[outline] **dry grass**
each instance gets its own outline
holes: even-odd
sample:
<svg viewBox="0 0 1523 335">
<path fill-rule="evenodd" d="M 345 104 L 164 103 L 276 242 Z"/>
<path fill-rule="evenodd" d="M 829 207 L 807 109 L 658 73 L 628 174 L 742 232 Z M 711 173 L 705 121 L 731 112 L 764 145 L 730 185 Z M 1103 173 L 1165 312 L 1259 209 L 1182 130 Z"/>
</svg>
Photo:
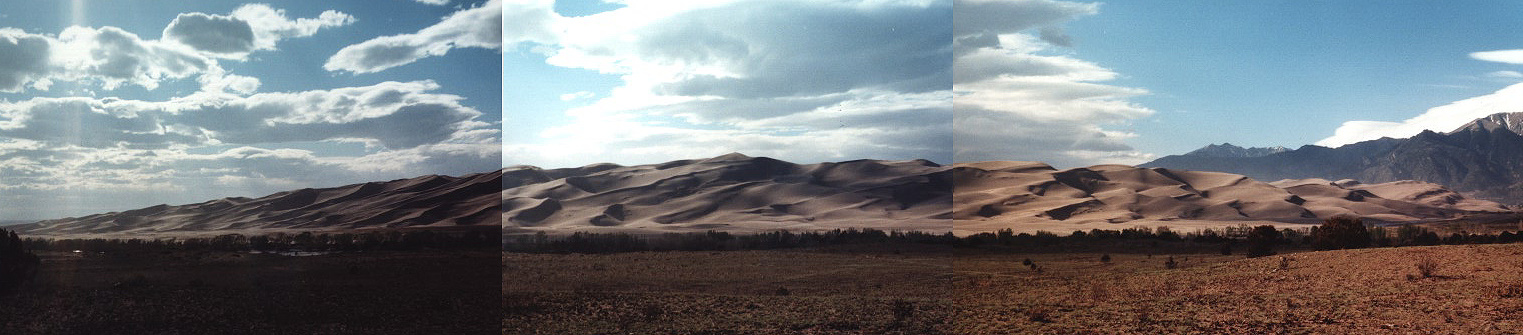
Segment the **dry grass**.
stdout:
<svg viewBox="0 0 1523 335">
<path fill-rule="evenodd" d="M 1523 322 L 1515 317 L 1523 312 L 1523 272 L 1518 271 L 1523 261 L 1523 244 L 1360 249 L 1289 254 L 1285 263 L 1275 257 L 1250 259 L 1228 256 L 1194 254 L 1177 256 L 1179 269 L 1166 269 L 1160 256 L 1149 259 L 1143 255 L 1114 254 L 1111 266 L 1093 262 L 1097 254 L 960 255 L 956 262 L 955 334 L 1061 333 L 1493 333 L 1523 332 Z M 1426 279 L 1406 280 L 1423 274 L 1414 270 L 1413 261 L 1427 258 L 1438 264 Z M 1039 274 L 1019 265 L 1027 257 L 1049 270 Z"/>
<path fill-rule="evenodd" d="M 503 334 L 930 334 L 947 333 L 950 328 L 951 256 L 945 249 L 936 252 L 811 252 L 787 251 L 651 252 L 599 255 L 553 255 L 503 254 Z"/>
</svg>

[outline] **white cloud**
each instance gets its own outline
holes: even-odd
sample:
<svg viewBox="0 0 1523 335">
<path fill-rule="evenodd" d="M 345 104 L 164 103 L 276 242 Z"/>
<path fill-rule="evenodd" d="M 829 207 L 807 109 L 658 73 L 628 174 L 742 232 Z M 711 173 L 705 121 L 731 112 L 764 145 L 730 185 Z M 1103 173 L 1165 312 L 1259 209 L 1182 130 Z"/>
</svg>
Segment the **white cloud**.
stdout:
<svg viewBox="0 0 1523 335">
<path fill-rule="evenodd" d="M 44 79 L 48 76 L 51 50 L 53 43 L 51 39 L 45 36 L 29 34 L 15 28 L 0 28 L 0 91 L 9 92 L 19 92 L 28 85 Z"/>
<path fill-rule="evenodd" d="M 455 48 L 477 48 L 500 49 L 502 42 L 503 9 L 501 0 L 490 0 L 481 7 L 466 9 L 453 13 L 437 24 L 424 28 L 416 33 L 379 37 L 343 48 L 330 58 L 323 67 L 329 71 L 347 71 L 357 73 L 371 73 L 411 63 L 425 57 L 440 56 Z"/>
<path fill-rule="evenodd" d="M 273 50 L 279 39 L 311 36 L 321 28 L 342 26 L 354 22 L 354 18 L 347 14 L 331 10 L 323 12 L 316 18 L 302 18 L 293 20 L 286 17 L 284 10 L 273 8 L 265 4 L 247 4 L 235 9 L 230 15 L 221 15 L 201 13 L 181 13 L 162 31 L 163 39 L 183 44 L 200 51 L 226 58 L 243 59 L 249 53 L 256 50 Z"/>
<path fill-rule="evenodd" d="M 283 38 L 310 36 L 321 28 L 345 25 L 354 20 L 349 15 L 334 11 L 323 12 L 318 18 L 287 19 L 283 11 L 261 4 L 250 4 L 238 8 L 231 15 L 215 15 L 200 13 L 181 13 L 163 30 L 164 39 L 149 40 L 117 27 L 67 27 L 56 36 L 30 33 L 15 28 L 0 28 L 0 92 L 19 92 L 28 87 L 45 91 L 56 81 L 79 81 L 100 84 L 105 90 L 113 90 L 124 84 L 134 84 L 150 90 L 157 89 L 162 82 L 201 76 L 198 81 L 209 91 L 228 91 L 248 94 L 258 87 L 258 78 L 229 74 L 213 58 L 243 59 L 253 50 L 273 50 L 277 41 Z"/>
<path fill-rule="evenodd" d="M 459 103 L 462 97 L 449 94 L 429 93 L 440 87 L 432 81 L 386 82 L 370 86 L 283 93 L 262 93 L 244 96 L 203 91 L 186 97 L 159 102 L 103 98 L 35 98 L 18 102 L 0 102 L 0 136 L 58 144 L 97 148 L 165 148 L 177 145 L 246 144 L 348 140 L 372 143 L 388 149 L 405 149 L 440 143 L 496 141 L 494 125 L 478 120 L 482 113 Z"/>
<path fill-rule="evenodd" d="M 124 83 L 132 83 L 151 90 L 157 88 L 161 81 L 184 78 L 218 68 L 217 62 L 185 47 L 155 40 L 143 40 L 136 35 L 114 27 L 91 28 L 72 26 L 63 31 L 55 42 L 56 49 L 51 56 L 52 78 L 67 80 L 99 80 L 104 88 L 111 90 Z"/>
<path fill-rule="evenodd" d="M 1476 52 L 1470 53 L 1469 56 L 1474 59 L 1486 61 L 1514 64 L 1523 64 L 1523 49 L 1514 49 L 1510 50 L 1503 50 Z"/>
<path fill-rule="evenodd" d="M 1347 121 L 1335 131 L 1334 135 L 1316 142 L 1316 145 L 1334 147 L 1385 137 L 1398 138 L 1408 138 L 1428 129 L 1437 132 L 1449 132 L 1475 119 L 1502 112 L 1514 112 L 1523 110 L 1523 84 L 1514 84 L 1490 94 L 1458 101 L 1430 109 L 1415 117 L 1399 122 L 1371 121 Z"/>
<path fill-rule="evenodd" d="M 415 0 L 416 2 L 425 4 L 434 5 L 446 5 L 451 1 L 449 0 Z"/>
<path fill-rule="evenodd" d="M 578 91 L 578 92 L 563 94 L 560 96 L 560 100 L 565 101 L 569 101 L 581 99 L 586 99 L 594 97 L 596 95 L 592 92 L 588 91 Z"/>
<path fill-rule="evenodd" d="M 1130 101 L 1132 97 L 1147 94 L 1147 90 L 1102 84 L 1118 77 L 1116 73 L 1097 64 L 1054 52 L 1056 48 L 1069 45 L 1071 40 L 1061 29 L 1061 23 L 1098 12 L 1098 5 L 1050 0 L 1009 1 L 969 1 L 955 2 L 954 46 L 956 55 L 953 61 L 955 100 L 953 127 L 957 141 L 954 156 L 956 161 L 1007 160 L 1040 160 L 1056 166 L 1083 166 L 1104 163 L 1139 164 L 1153 157 L 1125 144 L 1137 134 L 1106 128 L 1152 115 L 1155 111 Z"/>
<path fill-rule="evenodd" d="M 951 1 L 878 1 L 848 2 L 739 0 L 690 2 L 624 1 L 622 8 L 582 17 L 560 17 L 548 9 L 549 1 L 517 2 L 507 10 L 538 24 L 523 27 L 510 25 L 508 43 L 540 44 L 532 50 L 545 55 L 550 65 L 591 70 L 620 77 L 623 83 L 592 104 L 566 111 L 570 125 L 543 130 L 537 144 L 521 144 L 509 148 L 510 157 L 541 165 L 578 165 L 596 160 L 639 163 L 714 155 L 735 151 L 796 161 L 815 161 L 866 158 L 927 158 L 944 162 L 950 160 Z"/>
<path fill-rule="evenodd" d="M 1492 72 L 1486 74 L 1487 77 L 1509 79 L 1514 79 L 1523 78 L 1523 74 L 1517 71 L 1505 70 L 1500 71 L 1496 71 Z"/>
</svg>

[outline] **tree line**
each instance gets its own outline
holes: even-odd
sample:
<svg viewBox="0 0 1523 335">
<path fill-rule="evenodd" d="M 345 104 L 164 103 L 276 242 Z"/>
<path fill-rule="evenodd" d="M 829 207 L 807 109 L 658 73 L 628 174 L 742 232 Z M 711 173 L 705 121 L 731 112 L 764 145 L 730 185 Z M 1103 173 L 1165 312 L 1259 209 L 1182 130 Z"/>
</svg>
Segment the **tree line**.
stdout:
<svg viewBox="0 0 1523 335">
<path fill-rule="evenodd" d="M 496 231 L 479 229 L 466 231 L 421 230 L 413 231 L 380 231 L 349 233 L 315 233 L 311 232 L 291 233 L 281 232 L 261 235 L 226 234 L 209 237 L 137 239 L 72 239 L 26 238 L 22 242 L 27 250 L 52 251 L 129 252 L 170 250 L 251 251 L 279 252 L 286 251 L 358 251 L 381 250 L 458 249 L 477 249 L 496 248 L 498 244 Z"/>
</svg>

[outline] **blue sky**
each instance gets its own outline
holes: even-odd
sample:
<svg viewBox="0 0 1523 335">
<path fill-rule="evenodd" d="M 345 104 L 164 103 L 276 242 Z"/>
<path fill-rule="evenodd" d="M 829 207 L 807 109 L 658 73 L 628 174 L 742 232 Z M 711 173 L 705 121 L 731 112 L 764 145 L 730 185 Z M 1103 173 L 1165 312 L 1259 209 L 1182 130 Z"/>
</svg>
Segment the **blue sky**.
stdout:
<svg viewBox="0 0 1523 335">
<path fill-rule="evenodd" d="M 1030 41 L 1022 47 L 1002 46 L 1012 58 L 1044 57 L 1055 64 L 1066 62 L 1069 71 L 1088 71 L 1093 76 L 1062 79 L 1091 88 L 1108 87 L 1114 94 L 1072 96 L 1074 101 L 1087 99 L 1117 102 L 1135 109 L 1126 112 L 1073 110 L 1068 113 L 1087 116 L 1058 121 L 1050 117 L 1030 122 L 1057 122 L 1080 130 L 1070 134 L 1108 134 L 1068 140 L 1002 138 L 1005 143 L 1043 143 L 1048 150 L 1013 151 L 992 149 L 980 153 L 959 148 L 971 160 L 999 158 L 1048 161 L 1067 166 L 1103 163 L 1137 163 L 1165 155 L 1183 153 L 1211 143 L 1231 142 L 1238 145 L 1295 147 L 1315 143 L 1334 145 L 1382 136 L 1405 137 L 1425 128 L 1447 131 L 1474 116 L 1506 111 L 1499 102 L 1487 108 L 1436 108 L 1467 99 L 1511 100 L 1508 94 L 1492 94 L 1519 81 L 1519 65 L 1476 59 L 1471 53 L 1523 47 L 1523 25 L 1518 25 L 1523 3 L 1495 1 L 1432 2 L 1428 1 L 1351 2 L 1211 1 L 1135 1 L 1107 2 L 1046 1 L 1004 1 L 1011 13 L 1025 13 L 1024 25 L 997 32 L 1005 38 Z M 1027 93 L 1063 91 L 1059 85 L 1028 89 Z M 1036 78 L 1035 73 L 1011 72 L 1009 77 Z"/>
<path fill-rule="evenodd" d="M 93 1 L 0 2 L 0 118 L 0 219 L 39 219 L 138 208 L 162 203 L 181 204 L 232 196 L 256 196 L 303 187 L 324 187 L 429 174 L 461 174 L 492 171 L 500 165 L 502 111 L 501 88 L 501 1 L 268 1 L 250 4 L 237 1 Z"/>
<path fill-rule="evenodd" d="M 514 0 L 506 5 L 505 41 L 503 90 L 508 113 L 503 164 L 565 167 L 607 162 L 629 165 L 708 157 L 734 152 L 804 163 L 870 158 L 951 160 L 950 23 L 951 0 L 873 1 L 837 0 L 711 0 L 678 2 L 650 0 L 592 1 Z"/>
</svg>

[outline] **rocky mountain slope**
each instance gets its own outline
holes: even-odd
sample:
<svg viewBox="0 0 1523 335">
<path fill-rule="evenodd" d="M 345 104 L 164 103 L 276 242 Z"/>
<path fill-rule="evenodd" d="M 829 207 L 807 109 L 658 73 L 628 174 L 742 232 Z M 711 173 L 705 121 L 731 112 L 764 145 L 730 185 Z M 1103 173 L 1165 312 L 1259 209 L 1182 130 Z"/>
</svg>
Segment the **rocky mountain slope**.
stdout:
<svg viewBox="0 0 1523 335">
<path fill-rule="evenodd" d="M 466 225 L 498 225 L 500 218 L 500 187 L 503 182 L 501 171 L 457 177 L 434 175 L 383 182 L 375 182 L 320 189 L 309 188 L 278 193 L 255 199 L 236 197 L 184 205 L 161 205 L 133 210 L 15 225 L 6 227 L 27 235 L 94 235 L 139 236 L 166 235 L 203 232 L 256 234 L 284 230 L 302 230 L 323 231 L 389 227 L 440 227 Z"/>
<path fill-rule="evenodd" d="M 1414 180 L 1444 185 L 1469 196 L 1513 204 L 1523 204 L 1523 134 L 1523 113 L 1501 113 L 1478 119 L 1447 133 L 1426 131 L 1407 139 L 1384 138 L 1332 148 L 1309 145 L 1295 150 L 1255 157 L 1207 157 L 1191 155 L 1168 156 L 1139 166 L 1187 170 L 1218 171 L 1241 174 L 1260 180 L 1319 178 L 1331 180 L 1354 179 L 1375 183 L 1403 180 Z"/>
<path fill-rule="evenodd" d="M 1283 152 L 1289 151 L 1289 149 L 1279 146 L 1271 147 L 1254 147 L 1246 148 L 1234 145 L 1230 143 L 1224 143 L 1219 145 L 1215 144 L 1211 144 L 1183 155 L 1186 156 L 1213 157 L 1232 157 L 1237 158 L 1260 157 Z"/>
<path fill-rule="evenodd" d="M 681 160 L 659 164 L 628 166 L 598 164 L 575 168 L 551 169 L 516 167 L 504 170 L 503 219 L 505 233 L 591 231 L 696 231 L 713 230 L 747 232 L 786 229 L 827 229 L 857 227 L 943 231 L 950 229 L 951 179 L 949 168 L 924 160 L 898 161 L 866 160 L 801 165 L 769 158 L 730 154 L 701 160 Z"/>
</svg>

